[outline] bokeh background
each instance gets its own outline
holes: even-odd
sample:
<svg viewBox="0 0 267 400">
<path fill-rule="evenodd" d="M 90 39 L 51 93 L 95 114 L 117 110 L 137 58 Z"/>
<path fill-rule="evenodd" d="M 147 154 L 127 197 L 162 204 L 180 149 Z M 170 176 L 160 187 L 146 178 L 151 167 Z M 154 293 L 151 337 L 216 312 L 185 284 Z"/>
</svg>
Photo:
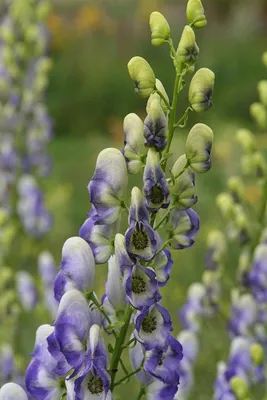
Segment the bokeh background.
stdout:
<svg viewBox="0 0 267 400">
<path fill-rule="evenodd" d="M 169 93 L 172 88 L 174 76 L 167 46 L 157 48 L 151 47 L 148 20 L 151 12 L 157 10 L 162 12 L 169 21 L 174 42 L 178 43 L 180 33 L 186 23 L 185 14 L 186 0 L 53 0 L 54 7 L 48 21 L 51 34 L 51 52 L 54 64 L 47 96 L 48 107 L 55 123 L 55 137 L 49 149 L 54 161 L 53 175 L 44 183 L 47 193 L 48 205 L 54 216 L 54 230 L 47 236 L 45 246 L 53 253 L 59 265 L 62 245 L 68 237 L 77 235 L 89 209 L 88 191 L 86 187 L 93 172 L 97 155 L 102 148 L 113 146 L 123 148 L 122 122 L 125 115 L 133 111 L 144 117 L 145 102 L 134 94 L 132 83 L 128 76 L 127 63 L 132 56 L 139 55 L 146 58 Z M 267 72 L 261 64 L 261 55 L 267 48 L 267 0 L 203 0 L 208 22 L 207 27 L 197 32 L 197 41 L 200 48 L 198 67 L 208 67 L 216 73 L 216 86 L 213 99 L 214 107 L 206 114 L 191 114 L 187 129 L 177 129 L 173 145 L 176 157 L 183 153 L 186 134 L 196 121 L 204 122 L 210 125 L 215 134 L 212 170 L 207 175 L 196 178 L 199 201 L 196 208 L 199 213 L 201 224 L 200 233 L 193 248 L 176 253 L 172 278 L 163 293 L 164 299 L 163 303 L 172 313 L 176 334 L 179 330 L 178 311 L 184 301 L 189 284 L 200 279 L 204 269 L 205 237 L 211 227 L 220 227 L 222 223 L 215 204 L 215 196 L 224 189 L 226 177 L 238 170 L 239 152 L 234 140 L 235 129 L 245 126 L 254 129 L 248 111 L 250 103 L 257 100 L 256 86 L 259 79 L 266 78 Z M 212 386 L 216 373 L 216 362 L 227 357 L 229 342 L 225 329 L 226 323 L 220 316 L 214 321 L 205 322 L 201 338 L 202 352 L 196 367 L 196 388 L 191 399 L 208 400 L 212 398 Z M 42 311 L 33 319 L 30 314 L 21 316 L 23 323 L 18 334 L 16 346 L 25 359 L 32 349 L 36 326 L 50 319 Z M 102 296 L 107 266 L 99 266 L 97 270 L 97 293 Z M 230 255 L 226 270 L 231 281 L 235 275 L 234 249 L 230 248 Z M 130 390 L 122 388 L 122 393 L 134 400 L 137 385 L 133 377 Z M 267 136 L 259 132 L 258 138 L 260 148 L 267 148 Z M 258 193 L 253 183 L 246 195 L 251 199 L 257 199 Z M 182 114 L 187 105 L 185 89 L 178 111 Z M 136 177 L 131 182 L 140 183 Z M 258 393 L 255 398 L 262 399 Z"/>
</svg>

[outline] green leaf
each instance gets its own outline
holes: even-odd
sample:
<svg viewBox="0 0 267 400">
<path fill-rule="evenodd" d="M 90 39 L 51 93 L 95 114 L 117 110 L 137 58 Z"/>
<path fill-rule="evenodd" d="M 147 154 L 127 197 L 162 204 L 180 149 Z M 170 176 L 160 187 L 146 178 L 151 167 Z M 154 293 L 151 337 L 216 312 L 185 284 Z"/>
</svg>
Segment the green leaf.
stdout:
<svg viewBox="0 0 267 400">
<path fill-rule="evenodd" d="M 111 330 L 118 329 L 122 328 L 125 324 L 125 322 L 123 321 L 117 321 L 113 323 L 108 325 L 107 328 L 107 330 Z"/>
</svg>

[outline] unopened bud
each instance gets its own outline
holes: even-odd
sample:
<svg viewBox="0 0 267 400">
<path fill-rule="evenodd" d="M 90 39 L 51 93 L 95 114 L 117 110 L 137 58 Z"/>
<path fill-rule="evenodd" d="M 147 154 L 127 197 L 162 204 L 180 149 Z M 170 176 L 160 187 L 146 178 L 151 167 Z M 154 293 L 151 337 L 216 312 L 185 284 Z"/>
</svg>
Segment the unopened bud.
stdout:
<svg viewBox="0 0 267 400">
<path fill-rule="evenodd" d="M 267 80 L 261 80 L 258 84 L 258 86 L 257 86 L 259 94 L 260 100 L 266 107 L 267 105 Z"/>
<path fill-rule="evenodd" d="M 188 22 L 190 25 L 196 28 L 201 28 L 207 25 L 207 21 L 204 13 L 204 9 L 201 0 L 189 0 L 187 4 L 186 14 Z"/>
<path fill-rule="evenodd" d="M 150 95 L 148 100 L 147 102 L 146 111 L 148 115 L 151 110 L 152 102 L 156 99 L 159 103 L 162 109 L 165 114 L 168 114 L 169 110 L 169 109 L 162 98 L 161 98 L 159 94 L 155 92 Z M 156 88 L 164 97 L 169 104 L 169 99 L 166 91 L 162 83 L 159 79 L 156 79 Z"/>
<path fill-rule="evenodd" d="M 152 45 L 157 46 L 159 46 L 163 44 L 169 39 L 170 35 L 170 28 L 168 23 L 164 16 L 161 13 L 157 12 L 153 12 L 150 16 L 149 25 L 150 25 L 151 33 Z"/>
<path fill-rule="evenodd" d="M 254 168 L 253 163 L 253 159 L 251 154 L 246 154 L 241 157 L 240 161 L 242 173 L 247 176 L 253 174 Z"/>
<path fill-rule="evenodd" d="M 238 400 L 246 400 L 247 397 L 249 393 L 248 385 L 242 378 L 238 376 L 234 376 L 230 381 L 230 385 L 232 389 Z"/>
<path fill-rule="evenodd" d="M 254 169 L 256 172 L 257 177 L 260 178 L 266 175 L 266 162 L 264 156 L 259 152 L 255 152 L 252 156 L 252 161 Z"/>
<path fill-rule="evenodd" d="M 153 71 L 151 67 L 147 61 L 143 57 L 136 56 L 131 59 L 128 64 L 128 71 L 131 78 L 134 82 L 136 94 L 137 92 L 141 97 L 145 98 L 149 96 L 155 89 L 156 83 L 156 79 Z"/>
<path fill-rule="evenodd" d="M 182 61 L 184 64 L 191 65 L 195 63 L 196 63 L 198 56 L 199 53 L 199 49 L 196 43 L 195 37 L 195 33 L 191 27 L 187 25 L 184 29 L 178 46 L 177 53 L 178 60 Z"/>
<path fill-rule="evenodd" d="M 41 21 L 45 21 L 49 14 L 51 10 L 51 5 L 49 1 L 42 1 L 36 5 L 36 15 L 37 19 Z"/>
<path fill-rule="evenodd" d="M 234 203 L 233 199 L 231 195 L 227 193 L 220 193 L 216 198 L 216 204 L 223 216 L 228 219 L 232 216 L 233 211 Z"/>
<path fill-rule="evenodd" d="M 236 176 L 233 176 L 228 179 L 227 185 L 235 202 L 240 202 L 244 194 L 244 185 L 240 177 Z"/>
<path fill-rule="evenodd" d="M 196 172 L 202 173 L 208 171 L 211 167 L 211 162 L 210 155 L 212 147 L 213 139 L 213 133 L 211 129 L 207 125 L 199 123 L 194 125 L 189 134 L 186 141 L 185 147 L 185 151 L 187 159 L 190 164 L 191 168 Z"/>
<path fill-rule="evenodd" d="M 210 70 L 206 68 L 201 68 L 196 72 L 191 81 L 189 88 L 189 100 L 192 107 L 196 112 L 200 112 L 208 110 L 212 104 L 211 100 L 215 81 L 215 77 L 214 73 Z"/>
<path fill-rule="evenodd" d="M 261 129 L 262 129 L 266 128 L 267 124 L 267 111 L 265 107 L 262 103 L 258 103 L 256 102 L 250 105 L 250 113 L 252 117 L 256 122 Z"/>
<path fill-rule="evenodd" d="M 255 137 L 252 132 L 247 129 L 239 129 L 236 133 L 236 138 L 237 142 L 241 145 L 243 150 L 248 153 L 253 152 L 256 148 L 256 142 Z"/>
<path fill-rule="evenodd" d="M 263 53 L 262 57 L 262 61 L 265 67 L 266 66 L 267 68 L 267 51 Z"/>
<path fill-rule="evenodd" d="M 250 348 L 250 352 L 251 358 L 254 364 L 254 365 L 258 366 L 263 365 L 265 356 L 264 355 L 264 349 L 260 344 L 256 343 L 253 343 Z"/>
</svg>

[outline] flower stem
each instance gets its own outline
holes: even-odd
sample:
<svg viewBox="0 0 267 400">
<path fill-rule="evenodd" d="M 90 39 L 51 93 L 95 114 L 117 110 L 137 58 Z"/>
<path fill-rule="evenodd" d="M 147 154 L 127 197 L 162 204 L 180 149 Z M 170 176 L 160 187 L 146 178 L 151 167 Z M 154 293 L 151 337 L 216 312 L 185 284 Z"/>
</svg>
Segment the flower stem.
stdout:
<svg viewBox="0 0 267 400">
<path fill-rule="evenodd" d="M 142 366 L 139 367 L 135 370 L 122 378 L 116 382 L 115 382 L 113 387 L 115 387 L 119 385 L 126 380 L 129 379 L 129 378 L 142 370 Z"/>
<path fill-rule="evenodd" d="M 164 221 L 169 215 L 171 212 L 175 207 L 176 206 L 173 206 L 169 208 L 169 209 L 164 215 L 154 228 L 154 230 L 157 230 Z"/>
<path fill-rule="evenodd" d="M 109 317 L 103 308 L 103 306 L 99 302 L 97 298 L 94 293 L 95 292 L 91 292 L 87 297 L 88 299 L 92 301 L 99 310 L 107 320 L 110 325 L 112 323 Z M 115 330 L 112 330 L 112 334 L 117 338 L 117 334 L 116 334 Z"/>
<path fill-rule="evenodd" d="M 146 391 L 144 387 L 141 387 L 138 395 L 137 400 L 141 400 L 143 396 L 144 396 Z"/>
<path fill-rule="evenodd" d="M 111 379 L 111 388 L 110 386 L 111 391 L 114 389 L 116 373 L 117 373 L 118 367 L 123 349 L 124 343 L 127 335 L 128 329 L 133 311 L 131 306 L 128 304 L 125 311 L 124 319 L 125 323 L 122 327 L 118 336 L 116 339 L 114 350 L 110 364 L 109 368 Z"/>
</svg>

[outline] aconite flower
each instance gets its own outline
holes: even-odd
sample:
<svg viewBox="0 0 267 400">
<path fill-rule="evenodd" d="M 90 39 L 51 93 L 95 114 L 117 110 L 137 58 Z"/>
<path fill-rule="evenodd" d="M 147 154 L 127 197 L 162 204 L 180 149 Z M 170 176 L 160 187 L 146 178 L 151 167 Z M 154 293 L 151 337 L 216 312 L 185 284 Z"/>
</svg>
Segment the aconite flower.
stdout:
<svg viewBox="0 0 267 400">
<path fill-rule="evenodd" d="M 210 156 L 212 147 L 213 139 L 213 132 L 206 124 L 198 123 L 191 129 L 188 135 L 185 146 L 185 151 L 186 157 L 192 169 L 196 172 L 202 173 L 208 171 L 211 167 L 211 160 Z"/>
<path fill-rule="evenodd" d="M 184 29 L 177 49 L 177 54 L 178 60 L 189 66 L 195 64 L 198 58 L 199 50 L 199 49 L 196 43 L 195 34 L 193 30 L 190 26 L 186 25 Z"/>
<path fill-rule="evenodd" d="M 201 0 L 189 0 L 187 4 L 186 14 L 187 16 L 188 23 L 192 26 L 196 28 L 201 28 L 207 25 L 207 21 L 204 13 L 204 9 Z"/>
<path fill-rule="evenodd" d="M 211 107 L 212 103 L 212 96 L 215 80 L 215 76 L 213 72 L 207 68 L 201 68 L 196 72 L 191 81 L 189 88 L 189 100 L 192 108 L 197 112 L 202 112 L 207 110 Z"/>
<path fill-rule="evenodd" d="M 153 12 L 150 16 L 149 25 L 150 25 L 151 33 L 152 45 L 157 46 L 159 46 L 163 44 L 169 39 L 170 35 L 170 28 L 168 23 L 164 16 L 159 12 L 155 11 L 157 12 Z"/>
<path fill-rule="evenodd" d="M 155 90 L 156 80 L 154 73 L 151 67 L 147 61 L 143 57 L 135 56 L 129 61 L 128 66 L 128 71 L 131 78 L 134 82 L 135 92 L 145 99 L 147 97 Z"/>
</svg>

